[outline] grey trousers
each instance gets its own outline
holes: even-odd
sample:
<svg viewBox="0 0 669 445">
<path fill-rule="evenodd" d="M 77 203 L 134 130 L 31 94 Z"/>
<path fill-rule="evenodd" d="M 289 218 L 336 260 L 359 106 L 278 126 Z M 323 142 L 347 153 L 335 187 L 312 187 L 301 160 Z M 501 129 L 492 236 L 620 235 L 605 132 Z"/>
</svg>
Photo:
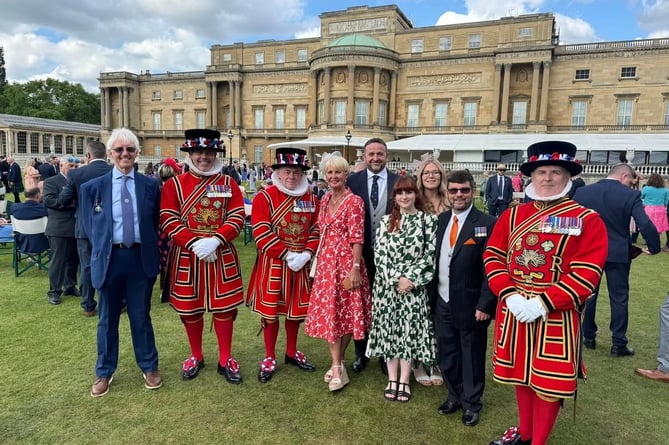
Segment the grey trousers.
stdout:
<svg viewBox="0 0 669 445">
<path fill-rule="evenodd" d="M 659 364 L 657 369 L 666 373 L 669 373 L 669 292 L 666 299 L 660 309 L 660 336 L 658 353 L 657 358 Z"/>
</svg>

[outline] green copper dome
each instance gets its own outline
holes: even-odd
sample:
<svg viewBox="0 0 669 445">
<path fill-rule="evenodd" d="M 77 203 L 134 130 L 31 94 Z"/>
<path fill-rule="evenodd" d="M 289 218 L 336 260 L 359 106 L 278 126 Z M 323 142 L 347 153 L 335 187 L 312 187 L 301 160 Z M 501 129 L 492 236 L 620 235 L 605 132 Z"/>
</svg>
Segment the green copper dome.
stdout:
<svg viewBox="0 0 669 445">
<path fill-rule="evenodd" d="M 372 47 L 385 48 L 383 44 L 379 41 L 371 37 L 365 35 L 355 34 L 350 34 L 339 38 L 335 40 L 328 45 L 329 47 L 346 46 L 363 46 Z"/>
</svg>

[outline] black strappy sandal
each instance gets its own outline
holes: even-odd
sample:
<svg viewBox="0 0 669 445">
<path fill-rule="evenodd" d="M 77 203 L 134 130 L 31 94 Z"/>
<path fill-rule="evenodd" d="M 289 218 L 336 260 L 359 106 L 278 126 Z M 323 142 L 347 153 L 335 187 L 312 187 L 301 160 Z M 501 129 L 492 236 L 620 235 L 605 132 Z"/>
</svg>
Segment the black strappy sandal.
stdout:
<svg viewBox="0 0 669 445">
<path fill-rule="evenodd" d="M 397 394 L 396 395 L 396 400 L 401 403 L 408 403 L 411 399 L 412 395 L 411 392 L 406 391 L 406 388 L 410 388 L 409 383 L 400 382 L 398 386 Z M 398 388 L 403 388 L 401 390 Z"/>
<path fill-rule="evenodd" d="M 384 391 L 384 398 L 389 401 L 396 401 L 398 396 L 398 392 L 399 382 L 397 381 L 389 380 L 388 383 L 387 387 Z"/>
</svg>

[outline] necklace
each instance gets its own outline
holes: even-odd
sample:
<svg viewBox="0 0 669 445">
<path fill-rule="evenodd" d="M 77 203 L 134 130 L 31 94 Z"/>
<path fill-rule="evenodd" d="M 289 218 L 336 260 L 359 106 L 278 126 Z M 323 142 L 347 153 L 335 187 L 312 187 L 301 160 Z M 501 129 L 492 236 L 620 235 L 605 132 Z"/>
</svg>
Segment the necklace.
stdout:
<svg viewBox="0 0 669 445">
<path fill-rule="evenodd" d="M 339 204 L 343 199 L 345 195 L 345 193 L 343 193 L 337 197 L 336 198 L 333 193 L 330 200 L 328 204 L 333 206 L 331 207 L 333 210 L 337 208 Z"/>
</svg>

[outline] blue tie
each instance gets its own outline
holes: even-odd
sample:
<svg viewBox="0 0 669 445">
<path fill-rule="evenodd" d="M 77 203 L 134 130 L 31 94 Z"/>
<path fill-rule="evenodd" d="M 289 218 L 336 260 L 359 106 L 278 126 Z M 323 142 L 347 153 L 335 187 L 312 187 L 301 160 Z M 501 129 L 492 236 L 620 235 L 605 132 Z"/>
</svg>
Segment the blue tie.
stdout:
<svg viewBox="0 0 669 445">
<path fill-rule="evenodd" d="M 373 182 L 370 195 L 370 201 L 372 205 L 372 209 L 373 207 L 375 210 L 378 205 L 379 190 L 378 183 L 379 176 L 377 175 L 373 175 Z"/>
<path fill-rule="evenodd" d="M 128 181 L 130 177 L 124 174 L 123 178 L 123 182 L 121 190 L 122 223 L 123 235 L 123 245 L 127 247 L 131 247 L 135 240 L 134 233 L 134 221 L 132 199 L 127 187 Z"/>
</svg>

